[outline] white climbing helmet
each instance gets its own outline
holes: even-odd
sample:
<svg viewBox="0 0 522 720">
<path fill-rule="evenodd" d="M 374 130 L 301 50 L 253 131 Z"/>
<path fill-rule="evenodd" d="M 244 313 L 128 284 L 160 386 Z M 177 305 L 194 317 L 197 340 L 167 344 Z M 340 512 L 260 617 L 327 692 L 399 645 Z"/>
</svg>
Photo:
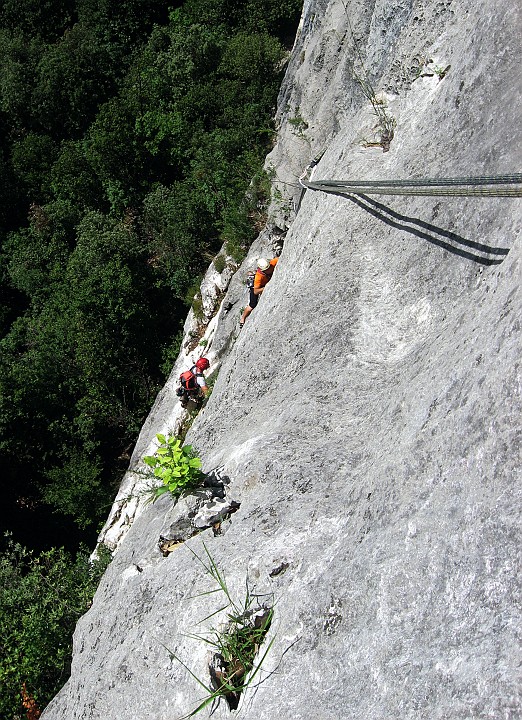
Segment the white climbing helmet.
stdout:
<svg viewBox="0 0 522 720">
<path fill-rule="evenodd" d="M 265 258 L 259 258 L 257 262 L 257 266 L 260 270 L 264 271 L 268 269 L 270 265 L 270 262 Z"/>
</svg>

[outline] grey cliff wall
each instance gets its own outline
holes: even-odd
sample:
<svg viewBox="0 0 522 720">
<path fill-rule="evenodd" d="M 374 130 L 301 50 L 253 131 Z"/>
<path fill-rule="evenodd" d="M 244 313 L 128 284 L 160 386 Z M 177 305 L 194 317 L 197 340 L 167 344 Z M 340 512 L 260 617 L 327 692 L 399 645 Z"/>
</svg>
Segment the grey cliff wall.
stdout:
<svg viewBox="0 0 522 720">
<path fill-rule="evenodd" d="M 520 586 L 521 533 L 520 512 L 520 199 L 350 197 L 307 191 L 295 213 L 301 189 L 296 181 L 312 158 L 324 150 L 314 179 L 400 178 L 497 174 L 521 171 L 520 104 L 522 9 L 517 1 L 379 0 L 339 0 L 306 2 L 303 20 L 280 95 L 277 144 L 267 160 L 276 191 L 267 227 L 228 286 L 208 348 L 220 373 L 211 398 L 187 436 L 198 449 L 207 472 L 218 467 L 223 483 L 212 499 L 202 493 L 174 504 L 166 497 L 134 514 L 90 609 L 77 626 L 71 678 L 41 717 L 45 720 L 175 720 L 192 711 L 206 693 L 171 652 L 208 684 L 209 646 L 194 636 L 226 622 L 224 611 L 200 623 L 223 604 L 217 595 L 200 595 L 214 586 L 193 553 L 204 554 L 203 541 L 238 598 L 249 587 L 274 599 L 273 644 L 258 675 L 242 696 L 239 711 L 244 720 L 359 720 L 514 719 L 522 716 Z M 282 247 L 280 262 L 261 302 L 238 335 L 238 318 L 246 297 L 243 278 L 256 257 Z M 376 119 L 355 78 L 361 62 L 396 126 L 388 153 L 375 145 Z M 178 411 L 172 391 L 174 376 L 160 396 L 137 444 L 134 465 L 151 445 L 156 431 L 174 428 Z M 159 537 L 183 542 L 166 555 L 158 548 Z M 222 701 L 213 717 L 227 718 L 233 715 Z M 217 516 L 223 519 L 218 535 L 209 526 Z"/>
</svg>

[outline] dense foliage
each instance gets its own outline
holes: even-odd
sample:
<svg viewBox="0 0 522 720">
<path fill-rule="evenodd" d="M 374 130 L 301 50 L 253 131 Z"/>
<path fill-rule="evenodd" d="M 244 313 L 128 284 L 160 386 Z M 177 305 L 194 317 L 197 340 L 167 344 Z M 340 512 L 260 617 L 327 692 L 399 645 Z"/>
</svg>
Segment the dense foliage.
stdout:
<svg viewBox="0 0 522 720">
<path fill-rule="evenodd" d="M 200 470 L 202 464 L 200 459 L 191 445 L 182 446 L 182 439 L 176 436 L 170 436 L 166 437 L 162 434 L 156 434 L 159 445 L 154 454 L 143 458 L 144 463 L 151 468 L 151 478 L 153 482 L 150 488 L 150 500 L 153 502 L 168 491 L 175 499 L 184 493 L 193 489 L 202 481 L 203 476 Z"/>
<path fill-rule="evenodd" d="M 44 501 L 82 527 L 94 527 L 103 517 L 128 458 L 128 452 L 177 351 L 182 324 L 195 280 L 223 241 L 236 253 L 252 239 L 245 193 L 267 150 L 285 51 L 293 37 L 301 5 L 300 0 L 189 0 L 172 5 L 159 0 L 24 0 L 4 0 L 0 12 L 0 477 L 37 502 Z"/>
<path fill-rule="evenodd" d="M 30 716 L 23 713 L 23 703 L 27 712 L 31 702 L 34 717 L 63 685 L 69 674 L 73 630 L 78 619 L 88 609 L 106 561 L 101 559 L 92 565 L 84 552 L 79 552 L 74 559 L 62 549 L 54 549 L 38 554 L 28 551 L 8 537 L 5 549 L 0 558 L 0 717 L 9 720 Z"/>
</svg>

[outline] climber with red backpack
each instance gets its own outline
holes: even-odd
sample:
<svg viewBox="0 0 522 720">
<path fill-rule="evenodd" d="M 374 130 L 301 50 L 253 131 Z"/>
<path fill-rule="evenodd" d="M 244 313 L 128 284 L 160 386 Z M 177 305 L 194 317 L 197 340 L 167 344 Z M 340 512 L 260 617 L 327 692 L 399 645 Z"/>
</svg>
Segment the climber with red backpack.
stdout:
<svg viewBox="0 0 522 720">
<path fill-rule="evenodd" d="M 191 368 L 183 372 L 179 377 L 180 387 L 175 391 L 180 400 L 182 406 L 186 407 L 190 400 L 198 401 L 209 392 L 204 376 L 203 371 L 209 368 L 210 364 L 207 358 L 201 357 L 196 362 Z"/>
</svg>

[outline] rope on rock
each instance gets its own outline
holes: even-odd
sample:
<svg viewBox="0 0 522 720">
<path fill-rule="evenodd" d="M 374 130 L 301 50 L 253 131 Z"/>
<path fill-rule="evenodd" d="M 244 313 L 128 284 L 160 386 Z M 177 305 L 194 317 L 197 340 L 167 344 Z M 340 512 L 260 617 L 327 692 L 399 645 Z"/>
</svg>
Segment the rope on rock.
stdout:
<svg viewBox="0 0 522 720">
<path fill-rule="evenodd" d="M 372 180 L 324 180 L 314 181 L 305 179 L 308 174 L 319 162 L 321 155 L 313 160 L 299 179 L 299 183 L 304 189 L 308 189 L 329 192 L 357 194 L 440 196 L 522 197 L 522 173 L 489 176 L 403 180 L 384 180 L 380 181 Z"/>
</svg>

